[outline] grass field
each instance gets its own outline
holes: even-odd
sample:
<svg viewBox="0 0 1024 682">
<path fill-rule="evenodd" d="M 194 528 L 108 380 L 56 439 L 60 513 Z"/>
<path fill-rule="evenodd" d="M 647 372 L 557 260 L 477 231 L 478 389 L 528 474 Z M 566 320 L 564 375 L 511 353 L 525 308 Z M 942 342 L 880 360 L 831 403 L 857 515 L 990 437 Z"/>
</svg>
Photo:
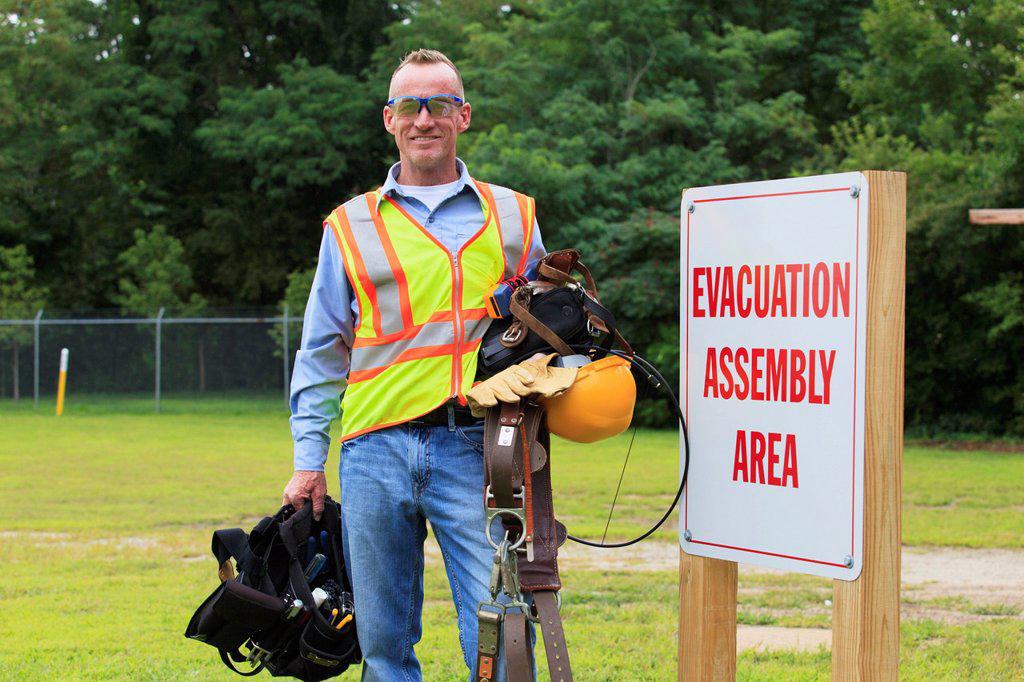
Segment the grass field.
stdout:
<svg viewBox="0 0 1024 682">
<path fill-rule="evenodd" d="M 258 517 L 275 509 L 291 471 L 290 438 L 281 399 L 164 400 L 162 415 L 153 415 L 151 402 L 122 399 L 71 402 L 63 419 L 23 404 L 0 403 L 0 599 L 0 680 L 184 680 L 233 679 L 210 648 L 181 637 L 193 608 L 216 584 L 214 559 L 209 555 L 210 532 L 220 527 L 251 527 Z M 621 562 L 604 570 L 576 570 L 564 572 L 566 633 L 579 680 L 675 680 L 675 635 L 678 604 L 677 573 L 623 571 Z M 910 545 L 1024 548 L 1024 456 L 907 447 L 904 462 L 904 543 Z M 1011 679 L 1024 670 L 1024 624 L 1016 610 L 995 611 L 988 621 L 956 625 L 914 619 L 901 625 L 903 679 Z M 592 446 L 556 444 L 554 459 L 556 510 L 575 534 L 600 536 L 627 442 L 622 438 Z M 644 529 L 671 500 L 677 468 L 675 432 L 643 432 L 638 435 L 610 536 L 624 537 Z M 806 576 L 742 576 L 740 622 L 827 627 L 828 584 Z M 441 566 L 427 567 L 424 637 L 417 649 L 427 680 L 464 680 L 451 600 Z M 741 654 L 739 679 L 817 680 L 829 677 L 829 652 Z M 337 448 L 329 461 L 329 490 L 337 492 Z M 675 523 L 655 536 L 663 542 L 675 540 Z"/>
</svg>

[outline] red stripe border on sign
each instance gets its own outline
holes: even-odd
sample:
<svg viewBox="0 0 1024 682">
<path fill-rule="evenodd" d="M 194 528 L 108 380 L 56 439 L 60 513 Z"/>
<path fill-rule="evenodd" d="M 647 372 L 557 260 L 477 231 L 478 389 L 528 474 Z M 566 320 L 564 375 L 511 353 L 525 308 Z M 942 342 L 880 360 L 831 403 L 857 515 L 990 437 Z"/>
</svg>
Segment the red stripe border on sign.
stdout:
<svg viewBox="0 0 1024 682">
<path fill-rule="evenodd" d="M 770 556 L 794 560 L 843 568 L 848 568 L 843 564 L 819 560 L 784 554 L 746 548 L 738 547 L 722 544 L 690 539 L 691 543 L 730 549 Z"/>
<path fill-rule="evenodd" d="M 855 540 L 856 434 L 856 425 L 858 386 L 857 363 L 858 355 L 856 351 L 859 328 L 859 250 L 860 194 L 856 199 L 855 245 L 854 366 L 853 443 L 851 455 L 851 536 L 850 555 L 853 556 Z M 685 412 L 687 425 L 689 422 L 689 324 L 691 308 L 690 303 L 690 247 L 691 215 L 688 211 L 686 224 L 687 230 L 686 265 L 686 290 L 687 294 L 685 334 L 686 342 L 685 373 Z M 689 543 L 716 547 L 841 568 L 849 568 L 844 564 L 816 559 L 698 540 L 691 537 Z M 850 192 L 851 186 L 789 192 L 743 195 L 693 200 L 693 204 L 761 198 L 768 198 L 838 192 Z M 684 494 L 683 528 L 688 530 L 688 485 Z"/>
</svg>

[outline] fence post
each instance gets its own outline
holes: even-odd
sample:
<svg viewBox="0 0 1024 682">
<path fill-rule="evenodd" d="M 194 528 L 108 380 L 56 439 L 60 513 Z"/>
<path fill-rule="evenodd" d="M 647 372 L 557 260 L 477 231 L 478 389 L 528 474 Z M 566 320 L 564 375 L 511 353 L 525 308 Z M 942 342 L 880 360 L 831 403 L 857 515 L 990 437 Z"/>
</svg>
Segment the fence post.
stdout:
<svg viewBox="0 0 1024 682">
<path fill-rule="evenodd" d="M 40 308 L 35 316 L 34 321 L 33 375 L 33 386 L 34 408 L 38 408 L 39 402 L 39 395 L 40 345 L 40 322 L 44 309 Z"/>
<path fill-rule="evenodd" d="M 283 373 L 284 395 L 287 407 L 290 403 L 290 369 L 289 346 L 289 306 L 285 302 L 283 310 L 282 324 L 283 330 L 282 338 L 283 362 Z"/>
<path fill-rule="evenodd" d="M 159 414 L 161 405 L 161 347 L 162 325 L 162 319 L 166 308 L 161 307 L 156 318 L 155 353 L 155 411 Z"/>
</svg>

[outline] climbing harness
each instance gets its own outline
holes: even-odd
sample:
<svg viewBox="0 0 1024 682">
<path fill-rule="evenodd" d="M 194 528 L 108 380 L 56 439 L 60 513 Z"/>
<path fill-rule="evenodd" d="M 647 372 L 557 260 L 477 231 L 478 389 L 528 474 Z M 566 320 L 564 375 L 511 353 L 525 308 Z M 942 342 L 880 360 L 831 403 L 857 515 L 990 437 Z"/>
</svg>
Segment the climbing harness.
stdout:
<svg viewBox="0 0 1024 682">
<path fill-rule="evenodd" d="M 559 612 L 561 583 L 557 563 L 557 549 L 566 539 L 565 527 L 555 519 L 552 504 L 548 436 L 542 407 L 530 400 L 512 403 L 504 402 L 489 410 L 485 419 L 484 450 L 485 477 L 483 498 L 486 511 L 486 537 L 495 550 L 490 585 L 490 601 L 481 602 L 477 611 L 479 632 L 477 659 L 477 682 L 488 682 L 493 678 L 499 647 L 504 647 L 509 682 L 533 682 L 533 661 L 528 622 L 536 622 L 542 629 L 551 680 L 555 682 L 571 682 L 573 678 Z M 494 526 L 498 526 L 501 539 L 496 541 Z"/>
<path fill-rule="evenodd" d="M 561 603 L 557 551 L 567 538 L 591 547 L 618 548 L 636 544 L 656 532 L 675 510 L 686 484 L 690 455 L 685 415 L 668 382 L 652 364 L 634 352 L 618 332 L 611 313 L 598 302 L 595 281 L 579 260 L 579 251 L 567 250 L 551 254 L 538 266 L 541 282 L 520 283 L 511 295 L 508 318 L 496 320 L 484 336 L 480 362 L 481 376 L 487 376 L 542 352 L 556 351 L 564 360 L 582 362 L 582 378 L 615 368 L 623 376 L 597 383 L 573 395 L 573 387 L 561 395 L 538 404 L 524 397 L 515 402 L 501 402 L 487 410 L 484 439 L 486 536 L 494 551 L 489 600 L 478 604 L 477 682 L 489 682 L 494 677 L 499 650 L 505 649 L 508 682 L 534 682 L 534 670 L 528 623 L 532 621 L 542 628 L 551 681 L 571 682 L 573 677 L 559 612 Z M 631 439 L 600 543 L 570 535 L 553 514 L 550 472 L 550 440 L 545 406 L 552 409 L 553 424 L 568 438 L 582 442 L 599 439 L 585 432 L 590 428 L 605 438 L 627 429 L 636 396 L 635 380 L 647 389 L 659 391 L 678 420 L 683 443 L 683 466 L 676 494 L 661 518 L 643 534 L 624 542 L 604 542 L 632 448 Z M 582 414 L 580 410 L 595 409 L 608 389 L 618 401 L 606 414 Z M 500 518 L 501 540 L 495 540 L 492 527 Z M 585 277 L 582 285 L 571 276 L 574 269 Z"/>
</svg>

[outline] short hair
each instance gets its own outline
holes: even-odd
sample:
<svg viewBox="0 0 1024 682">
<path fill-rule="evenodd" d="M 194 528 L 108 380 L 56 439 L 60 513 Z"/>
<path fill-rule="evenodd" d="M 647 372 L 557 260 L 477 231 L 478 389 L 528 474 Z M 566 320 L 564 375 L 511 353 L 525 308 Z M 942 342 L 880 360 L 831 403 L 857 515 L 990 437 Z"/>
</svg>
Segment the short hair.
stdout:
<svg viewBox="0 0 1024 682">
<path fill-rule="evenodd" d="M 448 65 L 455 73 L 458 84 L 459 92 L 453 93 L 464 97 L 464 90 L 463 83 L 460 71 L 452 61 L 444 54 L 437 50 L 422 48 L 407 53 L 393 72 L 391 78 L 392 83 L 400 70 L 407 65 L 412 64 L 427 64 L 442 63 Z"/>
</svg>

